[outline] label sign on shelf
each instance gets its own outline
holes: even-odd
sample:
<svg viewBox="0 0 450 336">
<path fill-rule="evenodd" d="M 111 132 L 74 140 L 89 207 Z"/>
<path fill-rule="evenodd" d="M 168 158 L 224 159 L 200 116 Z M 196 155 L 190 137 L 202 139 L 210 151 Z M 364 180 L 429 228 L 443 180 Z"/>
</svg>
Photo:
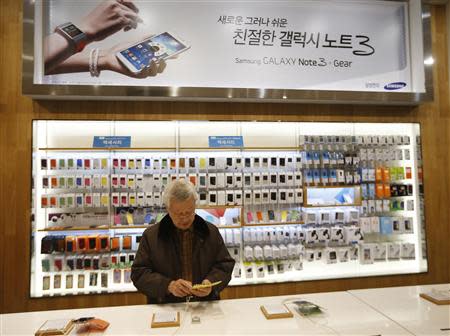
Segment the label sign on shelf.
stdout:
<svg viewBox="0 0 450 336">
<path fill-rule="evenodd" d="M 131 145 L 131 136 L 94 136 L 93 144 L 93 148 L 129 148 Z"/>
<path fill-rule="evenodd" d="M 209 136 L 209 146 L 210 148 L 231 147 L 235 147 L 239 148 L 244 146 L 243 141 L 243 137 L 241 136 Z"/>
</svg>

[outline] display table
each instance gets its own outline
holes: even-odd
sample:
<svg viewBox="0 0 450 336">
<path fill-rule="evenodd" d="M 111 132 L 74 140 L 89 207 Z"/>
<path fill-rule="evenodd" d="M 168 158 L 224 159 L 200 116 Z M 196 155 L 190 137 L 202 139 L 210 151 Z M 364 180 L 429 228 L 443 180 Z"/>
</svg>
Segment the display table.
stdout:
<svg viewBox="0 0 450 336">
<path fill-rule="evenodd" d="M 450 305 L 437 305 L 427 300 L 420 297 L 419 294 L 431 291 L 432 289 L 443 290 L 450 290 L 450 284 L 442 284 L 438 285 L 413 286 L 371 289 L 348 291 L 350 293 L 390 319 L 396 322 L 413 334 L 418 335 L 450 335 Z"/>
<path fill-rule="evenodd" d="M 75 318 L 93 316 L 109 321 L 111 324 L 104 334 L 111 335 L 125 334 L 130 335 L 174 335 L 241 335 L 245 334 L 262 335 L 308 335 L 353 334 L 376 335 L 409 335 L 406 331 L 394 322 L 350 294 L 346 292 L 334 292 L 303 295 L 267 297 L 259 298 L 226 300 L 204 303 L 190 303 L 187 310 L 186 304 L 154 305 L 146 305 L 65 310 L 9 314 L 1 315 L 1 335 L 32 335 L 46 319 Z M 312 302 L 324 308 L 325 314 L 308 318 L 300 316 L 294 309 L 293 304 L 287 304 L 294 314 L 294 318 L 267 320 L 260 310 L 260 305 L 278 304 L 285 301 L 299 298 Z M 150 323 L 152 313 L 160 311 L 174 311 L 181 311 L 181 326 L 177 328 L 168 328 L 150 329 Z M 199 324 L 190 323 L 193 315 L 199 316 L 201 320 Z"/>
</svg>

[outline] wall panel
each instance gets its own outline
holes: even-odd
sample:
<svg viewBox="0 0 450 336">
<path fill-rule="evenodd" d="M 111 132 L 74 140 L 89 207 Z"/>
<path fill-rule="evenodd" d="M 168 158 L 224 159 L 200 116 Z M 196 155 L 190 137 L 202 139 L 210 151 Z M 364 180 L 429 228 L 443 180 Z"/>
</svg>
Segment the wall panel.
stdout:
<svg viewBox="0 0 450 336">
<path fill-rule="evenodd" d="M 157 102 L 100 102 L 34 101 L 21 95 L 21 0 L 1 0 L 0 5 L 0 40 L 3 44 L 0 53 L 0 313 L 37 310 L 120 305 L 145 303 L 144 297 L 136 293 L 35 299 L 29 299 L 30 220 L 31 124 L 33 119 L 162 120 L 172 119 L 197 120 L 325 121 L 376 122 L 421 122 L 422 131 L 429 265 L 429 272 L 425 274 L 389 276 L 252 286 L 231 287 L 226 290 L 223 297 L 228 298 L 342 290 L 360 288 L 450 282 L 450 269 L 449 265 L 450 245 L 442 237 L 450 237 L 450 188 L 449 184 L 450 168 L 450 118 L 449 99 L 446 14 L 444 6 L 433 6 L 432 13 L 433 46 L 435 61 L 434 77 L 436 101 L 417 107 L 346 105 L 275 104 L 235 103 Z"/>
</svg>

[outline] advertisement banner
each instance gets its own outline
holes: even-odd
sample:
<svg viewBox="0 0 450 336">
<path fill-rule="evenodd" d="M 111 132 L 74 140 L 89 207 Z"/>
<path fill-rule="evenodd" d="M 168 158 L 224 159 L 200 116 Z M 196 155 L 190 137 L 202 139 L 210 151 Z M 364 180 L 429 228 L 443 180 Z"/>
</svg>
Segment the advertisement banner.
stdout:
<svg viewBox="0 0 450 336">
<path fill-rule="evenodd" d="M 395 92 L 412 92 L 407 2 L 385 1 L 146 1 L 119 0 L 94 1 L 52 0 L 43 3 L 42 54 L 43 72 L 39 84 L 71 85 L 115 85 L 124 86 L 275 89 Z"/>
</svg>

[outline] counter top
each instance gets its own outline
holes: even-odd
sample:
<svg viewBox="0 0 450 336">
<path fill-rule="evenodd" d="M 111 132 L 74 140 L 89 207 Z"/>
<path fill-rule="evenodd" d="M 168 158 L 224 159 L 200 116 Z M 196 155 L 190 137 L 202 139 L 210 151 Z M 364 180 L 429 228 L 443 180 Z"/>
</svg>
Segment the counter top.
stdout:
<svg viewBox="0 0 450 336">
<path fill-rule="evenodd" d="M 437 286 L 417 286 L 373 289 L 285 296 L 262 297 L 258 298 L 223 300 L 211 302 L 198 302 L 158 305 L 145 305 L 76 309 L 8 314 L 0 315 L 0 335 L 32 335 L 46 320 L 64 318 L 78 318 L 86 316 L 93 316 L 109 321 L 110 325 L 103 335 L 262 335 L 393 335 L 430 334 L 449 335 L 450 331 L 440 331 L 440 328 L 450 327 L 450 306 L 438 306 L 419 297 L 419 293 L 434 288 L 450 288 L 450 284 Z M 181 327 L 159 328 L 151 328 L 150 323 L 153 312 L 176 311 L 181 313 Z M 260 309 L 261 305 L 281 304 L 285 303 L 294 314 L 293 318 L 266 320 Z M 307 317 L 300 316 L 292 302 L 299 299 L 309 301 L 323 308 L 324 314 Z M 200 323 L 191 323 L 192 316 L 200 316 Z"/>
</svg>

